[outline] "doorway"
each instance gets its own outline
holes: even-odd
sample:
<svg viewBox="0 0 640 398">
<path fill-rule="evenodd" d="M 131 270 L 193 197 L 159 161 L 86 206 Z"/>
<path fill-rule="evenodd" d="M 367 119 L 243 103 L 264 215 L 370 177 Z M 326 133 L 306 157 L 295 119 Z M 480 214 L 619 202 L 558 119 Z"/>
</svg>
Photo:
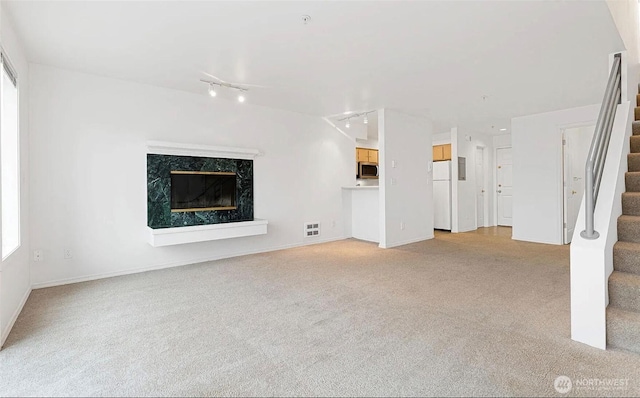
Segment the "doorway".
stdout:
<svg viewBox="0 0 640 398">
<path fill-rule="evenodd" d="M 485 164 L 484 147 L 480 146 L 476 147 L 475 166 L 476 197 L 476 206 L 477 226 L 478 228 L 486 226 L 487 212 L 486 189 L 485 184 Z"/>
<path fill-rule="evenodd" d="M 563 185 L 564 189 L 563 218 L 563 243 L 567 244 L 571 242 L 585 189 L 585 184 L 584 177 L 586 161 L 595 127 L 594 125 L 567 128 L 563 130 Z"/>
<path fill-rule="evenodd" d="M 513 195 L 512 178 L 513 172 L 512 151 L 511 147 L 496 148 L 496 181 L 497 187 L 496 191 L 497 197 L 497 225 L 502 226 L 512 226 L 512 214 L 513 202 L 512 193 Z"/>
</svg>

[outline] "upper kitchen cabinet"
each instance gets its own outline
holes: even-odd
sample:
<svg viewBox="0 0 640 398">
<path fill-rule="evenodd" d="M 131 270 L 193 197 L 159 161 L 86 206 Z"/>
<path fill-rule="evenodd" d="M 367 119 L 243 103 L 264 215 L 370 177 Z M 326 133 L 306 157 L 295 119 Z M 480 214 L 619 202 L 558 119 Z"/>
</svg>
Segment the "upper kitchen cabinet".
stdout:
<svg viewBox="0 0 640 398">
<path fill-rule="evenodd" d="M 356 148 L 356 158 L 357 162 L 376 163 L 377 165 L 378 161 L 378 150 L 365 148 Z"/>
<path fill-rule="evenodd" d="M 451 144 L 447 144 L 445 145 L 439 145 L 433 146 L 433 161 L 444 161 L 451 160 Z"/>
</svg>

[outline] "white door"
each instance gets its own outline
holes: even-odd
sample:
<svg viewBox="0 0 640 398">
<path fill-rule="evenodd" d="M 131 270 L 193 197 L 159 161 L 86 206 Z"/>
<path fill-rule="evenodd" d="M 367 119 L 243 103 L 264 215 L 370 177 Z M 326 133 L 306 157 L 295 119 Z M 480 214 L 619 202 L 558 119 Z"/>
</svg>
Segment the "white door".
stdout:
<svg viewBox="0 0 640 398">
<path fill-rule="evenodd" d="M 564 215 L 563 223 L 564 243 L 567 244 L 571 242 L 575 227 L 585 188 L 584 176 L 587 157 L 594 131 L 595 126 L 586 126 L 582 127 L 570 128 L 564 130 L 563 152 L 564 162 Z"/>
<path fill-rule="evenodd" d="M 477 198 L 476 203 L 477 227 L 485 227 L 485 197 L 484 174 L 484 148 L 480 147 L 476 148 L 475 166 L 476 188 L 476 194 Z"/>
<path fill-rule="evenodd" d="M 497 187 L 496 191 L 497 195 L 497 223 L 501 226 L 512 226 L 512 209 L 513 205 L 512 194 L 512 149 L 510 148 L 499 148 L 496 150 L 497 180 Z"/>
</svg>

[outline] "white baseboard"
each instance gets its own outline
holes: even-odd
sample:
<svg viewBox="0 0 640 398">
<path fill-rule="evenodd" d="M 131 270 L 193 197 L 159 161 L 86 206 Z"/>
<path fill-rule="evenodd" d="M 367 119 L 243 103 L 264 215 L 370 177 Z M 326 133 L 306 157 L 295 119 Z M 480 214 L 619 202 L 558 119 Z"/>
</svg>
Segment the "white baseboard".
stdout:
<svg viewBox="0 0 640 398">
<path fill-rule="evenodd" d="M 379 246 L 381 248 L 386 248 L 384 249 L 396 247 L 418 242 L 432 239 L 436 236 L 433 234 L 426 236 L 407 240 L 405 241 L 394 242 L 385 246 L 384 247 L 381 243 Z"/>
<path fill-rule="evenodd" d="M 562 242 L 554 241 L 543 239 L 531 238 L 522 236 L 518 236 L 514 234 L 512 234 L 512 238 L 510 239 L 514 240 L 528 242 L 545 244 L 554 245 L 563 245 L 563 243 Z"/>
<path fill-rule="evenodd" d="M 2 348 L 20 313 L 21 313 L 32 290 L 30 287 L 25 293 L 21 300 L 20 304 L 12 316 L 6 328 L 2 332 L 0 339 L 0 349 Z"/>
<path fill-rule="evenodd" d="M 313 239 L 312 241 L 280 246 L 271 248 L 264 250 L 250 250 L 236 253 L 229 255 L 217 256 L 166 263 L 147 267 L 135 268 L 121 271 L 117 271 L 56 280 L 52 281 L 32 284 L 32 289 L 39 289 L 70 284 L 108 278 L 170 268 L 229 258 L 288 249 L 347 239 L 341 235 L 340 237 L 326 239 L 322 240 L 318 239 Z"/>
</svg>

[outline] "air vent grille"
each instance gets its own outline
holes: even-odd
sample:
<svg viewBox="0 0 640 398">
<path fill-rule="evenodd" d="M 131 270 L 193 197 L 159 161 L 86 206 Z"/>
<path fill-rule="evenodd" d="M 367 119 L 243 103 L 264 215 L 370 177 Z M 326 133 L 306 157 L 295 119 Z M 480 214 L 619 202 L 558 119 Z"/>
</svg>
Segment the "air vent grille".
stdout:
<svg viewBox="0 0 640 398">
<path fill-rule="evenodd" d="M 308 238 L 315 237 L 320 235 L 320 223 L 318 222 L 308 222 L 304 223 L 304 237 Z"/>
</svg>

